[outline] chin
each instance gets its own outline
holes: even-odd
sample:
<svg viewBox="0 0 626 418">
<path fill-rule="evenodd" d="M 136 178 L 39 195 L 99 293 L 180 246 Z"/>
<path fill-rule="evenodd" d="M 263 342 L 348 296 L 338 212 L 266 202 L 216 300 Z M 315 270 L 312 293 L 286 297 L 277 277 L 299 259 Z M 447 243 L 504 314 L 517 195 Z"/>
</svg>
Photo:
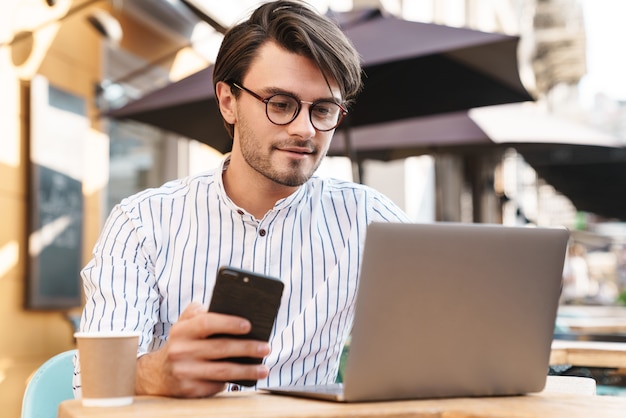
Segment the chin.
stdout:
<svg viewBox="0 0 626 418">
<path fill-rule="evenodd" d="M 293 183 L 297 183 L 297 185 L 301 185 L 310 179 L 316 170 L 320 163 L 313 164 L 309 164 L 301 161 L 292 164 L 283 172 L 281 176 L 286 182 Z"/>
<path fill-rule="evenodd" d="M 303 175 L 299 176 L 282 176 L 282 177 L 278 179 L 274 179 L 274 181 L 284 186 L 293 187 L 298 187 L 302 185 L 307 181 L 309 180 L 311 176 L 306 176 Z"/>
<path fill-rule="evenodd" d="M 276 174 L 270 177 L 273 181 L 284 186 L 293 187 L 298 187 L 307 182 L 312 176 L 313 172 L 308 170 L 305 172 L 297 170 L 292 170 L 287 173 L 273 173 Z"/>
</svg>

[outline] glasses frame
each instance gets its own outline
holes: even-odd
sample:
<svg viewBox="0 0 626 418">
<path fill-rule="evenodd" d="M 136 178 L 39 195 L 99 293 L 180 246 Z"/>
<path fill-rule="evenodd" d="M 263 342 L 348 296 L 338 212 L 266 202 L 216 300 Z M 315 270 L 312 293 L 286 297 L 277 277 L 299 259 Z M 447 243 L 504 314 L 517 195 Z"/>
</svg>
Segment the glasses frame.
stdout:
<svg viewBox="0 0 626 418">
<path fill-rule="evenodd" d="M 303 104 L 309 104 L 309 119 L 313 127 L 320 132 L 327 132 L 336 129 L 347 115 L 349 111 L 342 105 L 330 100 L 320 100 L 312 102 L 301 100 L 294 95 L 289 93 L 276 93 L 264 98 L 251 90 L 233 81 L 229 81 L 228 84 L 241 90 L 249 94 L 261 102 L 265 104 L 266 116 L 271 123 L 280 126 L 288 125 L 296 119 L 300 113 Z M 288 122 L 282 123 L 275 123 L 270 117 L 268 111 L 268 103 L 274 96 L 287 96 L 292 98 L 297 102 L 298 106 L 292 117 Z M 320 103 L 332 103 L 336 105 L 340 108 L 340 113 L 337 122 L 333 127 L 326 129 L 319 129 L 313 120 L 312 111 L 315 105 Z"/>
</svg>

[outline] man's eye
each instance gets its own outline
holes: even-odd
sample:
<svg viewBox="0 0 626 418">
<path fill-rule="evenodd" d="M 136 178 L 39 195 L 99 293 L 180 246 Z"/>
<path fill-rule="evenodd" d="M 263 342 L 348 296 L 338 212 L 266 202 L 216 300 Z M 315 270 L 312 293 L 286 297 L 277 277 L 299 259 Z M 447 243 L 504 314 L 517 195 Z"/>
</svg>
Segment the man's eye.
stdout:
<svg viewBox="0 0 626 418">
<path fill-rule="evenodd" d="M 316 116 L 324 118 L 332 117 L 338 114 L 339 108 L 336 104 L 330 103 L 320 103 L 315 106 L 313 110 Z"/>
<path fill-rule="evenodd" d="M 287 113 L 293 111 L 295 106 L 294 101 L 289 98 L 278 98 L 274 97 L 268 103 L 268 105 L 272 111 L 279 112 Z"/>
</svg>

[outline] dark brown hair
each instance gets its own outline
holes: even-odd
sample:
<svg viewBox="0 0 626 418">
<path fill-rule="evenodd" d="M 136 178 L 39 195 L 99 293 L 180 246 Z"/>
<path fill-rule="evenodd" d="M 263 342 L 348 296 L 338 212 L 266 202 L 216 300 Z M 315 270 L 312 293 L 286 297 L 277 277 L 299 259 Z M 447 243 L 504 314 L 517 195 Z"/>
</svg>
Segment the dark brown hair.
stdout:
<svg viewBox="0 0 626 418">
<path fill-rule="evenodd" d="M 232 81 L 241 82 L 248 70 L 260 46 L 271 40 L 288 51 L 310 58 L 320 69 L 324 75 L 337 83 L 345 104 L 349 105 L 362 87 L 360 59 L 357 52 L 349 40 L 332 20 L 314 10 L 304 2 L 289 0 L 280 0 L 267 3 L 257 8 L 248 19 L 231 28 L 225 35 L 216 59 L 213 75 L 214 88 L 219 81 Z M 233 126 L 225 122 L 226 128 L 233 137 Z M 233 94 L 240 94 L 237 89 Z"/>
</svg>

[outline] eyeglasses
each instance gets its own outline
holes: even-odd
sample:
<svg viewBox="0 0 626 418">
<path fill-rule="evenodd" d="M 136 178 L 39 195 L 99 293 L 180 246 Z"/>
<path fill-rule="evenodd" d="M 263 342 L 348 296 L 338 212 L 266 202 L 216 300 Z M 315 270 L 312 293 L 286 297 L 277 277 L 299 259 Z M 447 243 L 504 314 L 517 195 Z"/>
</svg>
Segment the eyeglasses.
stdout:
<svg viewBox="0 0 626 418">
<path fill-rule="evenodd" d="M 348 112 L 344 107 L 330 100 L 320 100 L 313 102 L 303 101 L 290 94 L 284 93 L 273 94 L 265 99 L 252 91 L 233 82 L 229 82 L 229 84 L 249 94 L 266 105 L 266 114 L 270 122 L 277 125 L 286 125 L 292 122 L 298 115 L 302 108 L 302 104 L 306 104 L 310 105 L 309 110 L 310 122 L 317 131 L 329 131 L 335 129 L 342 121 Z"/>
</svg>

